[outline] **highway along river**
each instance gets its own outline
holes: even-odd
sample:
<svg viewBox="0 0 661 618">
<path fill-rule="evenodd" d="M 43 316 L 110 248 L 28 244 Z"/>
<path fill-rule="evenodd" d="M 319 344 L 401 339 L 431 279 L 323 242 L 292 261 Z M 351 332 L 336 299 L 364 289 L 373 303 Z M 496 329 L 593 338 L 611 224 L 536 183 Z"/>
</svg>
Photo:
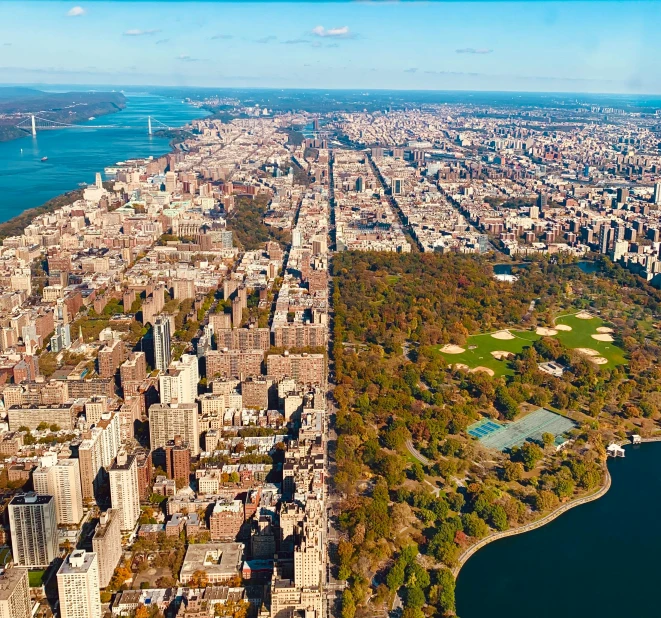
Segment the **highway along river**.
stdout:
<svg viewBox="0 0 661 618">
<path fill-rule="evenodd" d="M 7 221 L 27 209 L 40 205 L 55 196 L 77 188 L 80 182 L 94 183 L 94 174 L 121 160 L 164 154 L 170 150 L 168 137 L 148 136 L 147 123 L 148 115 L 170 127 L 182 126 L 193 119 L 205 116 L 206 112 L 173 98 L 126 92 L 126 108 L 118 113 L 101 116 L 87 123 L 93 125 L 110 125 L 129 128 L 84 128 L 38 131 L 36 136 L 0 143 L 0 221 Z M 152 129 L 157 130 L 160 126 L 154 121 Z M 47 161 L 40 160 L 47 156 Z"/>
<path fill-rule="evenodd" d="M 461 569 L 457 582 L 457 614 L 462 618 L 585 618 L 591 616 L 602 618 L 659 618 L 661 611 L 656 593 L 659 587 L 658 558 L 661 554 L 661 530 L 658 525 L 661 509 L 661 443 L 647 443 L 639 446 L 626 448 L 626 458 L 608 461 L 612 479 L 611 489 L 600 499 L 574 508 L 545 526 L 530 532 L 496 541 L 477 552 Z"/>
</svg>

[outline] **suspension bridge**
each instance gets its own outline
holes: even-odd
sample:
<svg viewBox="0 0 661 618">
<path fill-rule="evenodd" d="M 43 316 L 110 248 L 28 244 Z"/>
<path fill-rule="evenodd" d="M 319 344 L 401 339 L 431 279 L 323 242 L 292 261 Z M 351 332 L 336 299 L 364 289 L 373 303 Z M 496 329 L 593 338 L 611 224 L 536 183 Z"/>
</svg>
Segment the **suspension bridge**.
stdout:
<svg viewBox="0 0 661 618">
<path fill-rule="evenodd" d="M 135 129 L 136 125 L 132 125 L 74 124 L 61 122 L 41 117 L 37 115 L 31 115 L 15 125 L 17 128 L 32 134 L 32 136 L 36 136 L 37 131 L 69 129 Z M 149 135 L 153 135 L 153 127 L 155 126 L 157 130 L 161 129 L 170 130 L 178 130 L 190 133 L 190 131 L 176 127 L 172 127 L 150 116 L 145 119 L 147 122 L 147 130 Z"/>
</svg>

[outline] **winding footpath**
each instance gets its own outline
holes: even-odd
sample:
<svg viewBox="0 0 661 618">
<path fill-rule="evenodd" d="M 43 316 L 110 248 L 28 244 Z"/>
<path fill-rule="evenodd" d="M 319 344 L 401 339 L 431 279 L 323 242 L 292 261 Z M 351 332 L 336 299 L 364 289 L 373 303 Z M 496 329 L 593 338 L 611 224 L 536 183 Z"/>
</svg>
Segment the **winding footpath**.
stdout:
<svg viewBox="0 0 661 618">
<path fill-rule="evenodd" d="M 458 558 L 458 564 L 452 570 L 452 574 L 456 579 L 463 565 L 479 550 L 491 542 L 507 537 L 525 533 L 541 527 L 557 518 L 562 514 L 573 508 L 598 499 L 607 493 L 611 486 L 611 475 L 606 467 L 605 474 L 605 482 L 603 486 L 594 492 L 585 496 L 578 498 L 561 505 L 556 509 L 547 515 L 540 519 L 520 527 L 493 533 L 485 537 L 477 543 L 466 549 Z"/>
</svg>

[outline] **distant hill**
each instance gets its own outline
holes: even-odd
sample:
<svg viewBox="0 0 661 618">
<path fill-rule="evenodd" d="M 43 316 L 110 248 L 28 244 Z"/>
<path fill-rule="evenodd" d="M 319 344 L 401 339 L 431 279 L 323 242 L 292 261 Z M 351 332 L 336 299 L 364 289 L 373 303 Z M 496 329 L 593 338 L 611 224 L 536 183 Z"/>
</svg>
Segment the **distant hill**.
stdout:
<svg viewBox="0 0 661 618">
<path fill-rule="evenodd" d="M 11 99 L 18 99 L 39 97 L 44 94 L 42 91 L 36 89 L 24 87 L 20 87 L 0 86 L 0 100 Z"/>
<path fill-rule="evenodd" d="M 24 87 L 0 87 L 0 141 L 7 141 L 24 136 L 26 132 L 16 129 L 16 124 L 31 114 L 37 114 L 41 117 L 56 121 L 75 124 L 86 120 L 92 117 L 97 117 L 117 112 L 123 109 L 126 105 L 126 100 L 123 94 L 119 92 L 46 92 L 36 89 Z"/>
</svg>

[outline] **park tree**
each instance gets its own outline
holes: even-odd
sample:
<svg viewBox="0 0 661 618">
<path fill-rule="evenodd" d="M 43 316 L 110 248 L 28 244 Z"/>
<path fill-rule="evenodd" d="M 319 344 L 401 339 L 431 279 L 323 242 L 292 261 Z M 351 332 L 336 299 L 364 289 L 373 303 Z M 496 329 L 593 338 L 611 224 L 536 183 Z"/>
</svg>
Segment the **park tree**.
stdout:
<svg viewBox="0 0 661 618">
<path fill-rule="evenodd" d="M 347 588 L 343 591 L 342 598 L 342 603 L 341 618 L 354 618 L 356 611 L 356 606 L 354 598 L 351 590 Z"/>
<path fill-rule="evenodd" d="M 554 434 L 547 432 L 543 432 L 541 438 L 542 436 L 542 441 L 545 447 L 547 447 L 551 446 L 554 442 L 555 438 Z"/>
<path fill-rule="evenodd" d="M 420 586 L 414 585 L 414 586 L 406 588 L 405 603 L 405 607 L 409 607 L 420 608 L 424 606 L 426 601 L 424 592 Z"/>
<path fill-rule="evenodd" d="M 542 512 L 550 510 L 554 508 L 559 504 L 559 500 L 557 496 L 552 492 L 547 490 L 540 490 L 535 494 L 534 499 L 534 505 L 537 510 Z"/>
<path fill-rule="evenodd" d="M 529 471 L 533 469 L 542 458 L 543 458 L 544 454 L 541 448 L 536 444 L 532 442 L 526 442 L 519 450 L 519 455 L 525 469 Z"/>
<path fill-rule="evenodd" d="M 521 463 L 508 460 L 503 463 L 503 480 L 509 482 L 514 481 L 518 481 L 522 478 L 523 472 L 523 467 Z"/>
<path fill-rule="evenodd" d="M 476 513 L 467 513 L 462 516 L 462 520 L 464 532 L 468 535 L 477 538 L 482 538 L 488 534 L 488 527 L 485 521 L 479 517 Z"/>
</svg>

